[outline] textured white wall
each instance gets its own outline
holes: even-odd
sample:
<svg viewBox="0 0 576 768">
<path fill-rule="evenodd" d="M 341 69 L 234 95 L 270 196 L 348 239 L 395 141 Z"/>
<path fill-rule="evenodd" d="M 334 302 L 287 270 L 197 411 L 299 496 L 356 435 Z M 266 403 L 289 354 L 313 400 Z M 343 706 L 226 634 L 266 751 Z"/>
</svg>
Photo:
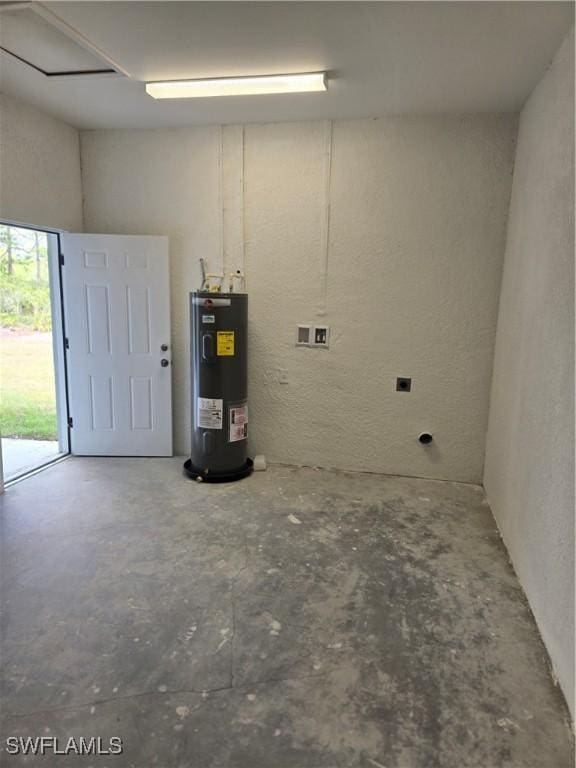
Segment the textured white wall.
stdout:
<svg viewBox="0 0 576 768">
<path fill-rule="evenodd" d="M 485 485 L 488 497 L 518 575 L 526 593 L 570 707 L 574 714 L 574 231 L 574 36 L 573 31 L 561 48 L 547 74 L 534 91 L 521 113 L 497 335 L 485 469 Z"/>
<path fill-rule="evenodd" d="M 175 131 L 94 131 L 81 134 L 86 231 L 167 235 L 171 236 L 176 450 L 188 451 L 189 396 L 187 370 L 187 292 L 199 285 L 198 256 L 206 257 L 217 268 L 225 256 L 227 272 L 245 264 L 250 298 L 251 359 L 250 364 L 251 452 L 265 453 L 269 460 L 472 481 L 481 479 L 496 316 L 517 123 L 513 116 L 391 118 L 329 123 L 297 123 L 186 129 Z M 330 351 L 294 348 L 295 327 L 298 322 L 330 323 L 332 334 Z M 395 393 L 395 376 L 413 376 L 412 394 Z M 419 431 L 434 431 L 436 446 L 426 450 L 416 441 Z M 287 371 L 288 384 L 279 384 L 279 368 Z"/>
<path fill-rule="evenodd" d="M 325 254 L 322 241 L 326 173 L 325 150 L 330 147 L 324 124 L 268 125 L 246 128 L 246 258 L 251 300 L 251 409 L 255 447 L 264 449 L 271 460 L 479 482 L 481 475 L 497 305 L 514 148 L 515 120 L 509 117 L 430 117 L 336 122 L 333 127 L 330 190 L 329 242 L 326 294 L 321 285 Z M 330 351 L 294 347 L 296 323 L 327 322 L 332 331 Z M 395 376 L 413 376 L 412 393 L 395 392 Z M 435 434 L 435 446 L 426 449 L 416 441 L 421 430 Z M 277 383 L 276 369 L 287 368 L 289 385 Z"/>
<path fill-rule="evenodd" d="M 73 231 L 82 231 L 82 198 L 79 143 L 79 135 L 77 130 L 19 101 L 0 94 L 0 218 L 9 219 L 29 224 L 66 229 Z"/>
</svg>

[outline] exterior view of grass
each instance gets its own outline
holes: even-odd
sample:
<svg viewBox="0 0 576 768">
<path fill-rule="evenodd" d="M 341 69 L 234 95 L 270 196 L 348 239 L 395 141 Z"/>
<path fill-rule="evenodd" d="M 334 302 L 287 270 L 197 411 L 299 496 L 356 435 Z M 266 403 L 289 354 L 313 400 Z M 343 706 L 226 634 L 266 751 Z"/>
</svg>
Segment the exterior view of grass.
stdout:
<svg viewBox="0 0 576 768">
<path fill-rule="evenodd" d="M 0 224 L 0 433 L 2 437 L 38 440 L 57 440 L 57 421 L 51 327 L 51 315 L 48 267 L 48 241 L 45 233 Z"/>
<path fill-rule="evenodd" d="M 51 440 L 57 439 L 57 425 L 53 360 L 52 355 L 52 337 L 50 332 L 15 332 L 0 328 L 0 432 L 3 437 L 11 437 L 24 439 Z"/>
</svg>

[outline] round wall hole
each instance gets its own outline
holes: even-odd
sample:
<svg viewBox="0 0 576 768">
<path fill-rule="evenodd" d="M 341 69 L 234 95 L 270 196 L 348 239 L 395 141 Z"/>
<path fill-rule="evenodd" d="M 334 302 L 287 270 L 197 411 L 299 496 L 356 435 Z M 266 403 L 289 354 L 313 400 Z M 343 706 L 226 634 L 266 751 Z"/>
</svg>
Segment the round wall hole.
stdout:
<svg viewBox="0 0 576 768">
<path fill-rule="evenodd" d="M 426 445 L 430 444 L 433 440 L 433 436 L 429 433 L 421 433 L 418 438 L 420 443 Z"/>
</svg>

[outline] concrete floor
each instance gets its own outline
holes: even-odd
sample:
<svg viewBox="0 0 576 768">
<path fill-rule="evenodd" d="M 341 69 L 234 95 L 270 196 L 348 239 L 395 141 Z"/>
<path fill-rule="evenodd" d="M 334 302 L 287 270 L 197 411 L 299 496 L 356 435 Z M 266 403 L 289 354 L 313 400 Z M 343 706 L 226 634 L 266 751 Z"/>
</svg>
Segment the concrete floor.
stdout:
<svg viewBox="0 0 576 768">
<path fill-rule="evenodd" d="M 122 737 L 125 751 L 121 757 L 0 757 L 1 765 L 193 768 L 497 768 L 567 768 L 573 764 L 572 741 L 561 694 L 553 685 L 537 630 L 479 487 L 423 480 L 276 467 L 235 484 L 208 486 L 184 479 L 177 459 L 69 459 L 9 489 L 3 498 L 2 529 L 3 668 L 3 740 L 8 736 Z"/>
<path fill-rule="evenodd" d="M 2 437 L 1 441 L 2 447 L 2 463 L 5 482 L 20 475 L 37 468 L 61 455 L 58 441 L 31 440 L 25 439 L 8 438 Z"/>
</svg>

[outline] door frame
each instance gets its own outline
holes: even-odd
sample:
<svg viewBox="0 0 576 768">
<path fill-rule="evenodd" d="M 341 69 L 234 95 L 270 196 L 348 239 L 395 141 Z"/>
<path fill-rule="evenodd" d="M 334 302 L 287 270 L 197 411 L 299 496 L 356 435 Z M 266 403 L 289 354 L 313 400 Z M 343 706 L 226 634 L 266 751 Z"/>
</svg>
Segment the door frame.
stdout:
<svg viewBox="0 0 576 768">
<path fill-rule="evenodd" d="M 43 468 L 61 460 L 70 454 L 69 404 L 67 359 L 65 349 L 65 323 L 63 294 L 60 237 L 66 230 L 34 225 L 0 217 L 0 225 L 41 232 L 47 235 L 49 284 L 52 320 L 52 339 L 55 385 L 59 455 L 53 459 L 38 467 L 14 478 L 4 484 L 2 466 L 2 450 L 0 441 L 0 492 L 6 487 Z"/>
</svg>

